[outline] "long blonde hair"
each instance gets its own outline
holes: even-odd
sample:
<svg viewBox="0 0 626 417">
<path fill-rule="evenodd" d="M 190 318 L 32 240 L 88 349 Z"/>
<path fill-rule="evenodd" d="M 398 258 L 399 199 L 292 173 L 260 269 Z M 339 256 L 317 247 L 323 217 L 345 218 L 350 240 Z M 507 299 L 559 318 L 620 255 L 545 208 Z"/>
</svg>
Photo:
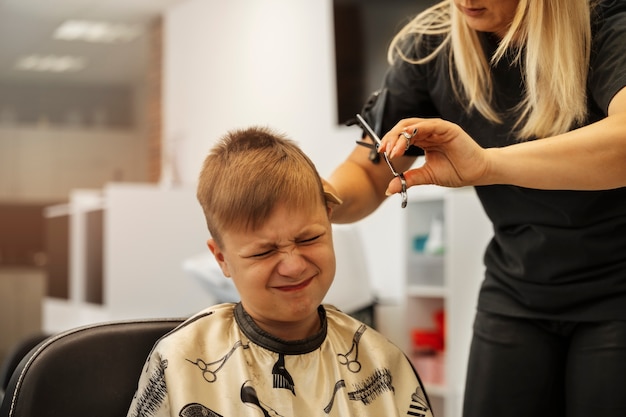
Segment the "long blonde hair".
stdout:
<svg viewBox="0 0 626 417">
<path fill-rule="evenodd" d="M 591 46 L 591 3 L 595 0 L 520 0 L 513 21 L 492 57 L 484 57 L 477 32 L 470 28 L 451 0 L 443 0 L 420 13 L 405 26 L 393 39 L 388 52 L 388 60 L 392 63 L 397 57 L 416 64 L 427 63 L 445 49 L 449 49 L 450 75 L 455 94 L 465 104 L 468 111 L 475 109 L 491 122 L 502 123 L 501 115 L 492 107 L 493 86 L 490 74 L 490 65 L 496 63 L 507 53 L 513 52 L 514 62 L 522 67 L 524 98 L 514 110 L 518 115 L 515 135 L 521 140 L 537 137 L 547 137 L 568 131 L 575 125 L 583 122 L 587 115 L 586 88 Z M 411 59 L 402 51 L 401 46 L 408 36 L 413 36 L 418 43 L 424 35 L 443 36 L 443 42 L 432 53 L 420 59 Z"/>
</svg>

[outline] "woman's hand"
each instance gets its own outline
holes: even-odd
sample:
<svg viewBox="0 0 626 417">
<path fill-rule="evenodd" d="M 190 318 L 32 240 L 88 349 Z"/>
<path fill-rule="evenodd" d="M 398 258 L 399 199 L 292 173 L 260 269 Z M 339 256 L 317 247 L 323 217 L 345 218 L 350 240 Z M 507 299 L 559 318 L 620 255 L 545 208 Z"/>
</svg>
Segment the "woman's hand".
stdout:
<svg viewBox="0 0 626 417">
<path fill-rule="evenodd" d="M 402 120 L 382 138 L 381 152 L 386 151 L 390 160 L 403 154 L 408 148 L 408 143 L 415 145 L 423 149 L 425 153 L 425 164 L 418 168 L 408 170 L 404 174 L 408 188 L 415 185 L 432 184 L 449 187 L 459 187 L 473 185 L 479 185 L 489 183 L 486 177 L 489 167 L 488 152 L 482 148 L 464 131 L 456 124 L 439 119 L 408 118 Z M 401 188 L 400 181 L 396 178 L 389 183 L 387 194 L 400 192 Z M 414 136 L 407 139 L 414 132 Z M 409 133 L 406 137 L 403 132 Z"/>
</svg>

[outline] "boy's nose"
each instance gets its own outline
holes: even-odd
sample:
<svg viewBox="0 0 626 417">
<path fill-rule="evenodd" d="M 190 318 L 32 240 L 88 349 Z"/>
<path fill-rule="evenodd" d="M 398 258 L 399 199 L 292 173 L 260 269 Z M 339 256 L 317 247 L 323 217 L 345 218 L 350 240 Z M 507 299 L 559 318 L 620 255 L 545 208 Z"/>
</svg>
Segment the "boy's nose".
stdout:
<svg viewBox="0 0 626 417">
<path fill-rule="evenodd" d="M 283 276 L 297 278 L 301 276 L 307 265 L 307 262 L 300 252 L 296 249 L 283 252 L 278 266 L 278 273 Z"/>
</svg>

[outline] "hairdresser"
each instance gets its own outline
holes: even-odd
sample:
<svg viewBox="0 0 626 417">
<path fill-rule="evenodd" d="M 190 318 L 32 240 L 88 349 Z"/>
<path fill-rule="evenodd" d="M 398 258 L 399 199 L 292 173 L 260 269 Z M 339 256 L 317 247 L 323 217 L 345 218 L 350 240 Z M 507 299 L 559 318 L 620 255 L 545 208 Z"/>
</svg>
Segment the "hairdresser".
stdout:
<svg viewBox="0 0 626 417">
<path fill-rule="evenodd" d="M 380 156 L 384 150 L 408 187 L 430 184 L 452 187 L 474 186 L 495 231 L 484 257 L 486 270 L 479 296 L 468 368 L 463 417 L 532 417 L 626 416 L 626 0 L 444 0 L 419 14 L 397 33 L 388 51 L 390 65 L 381 87 L 366 103 L 361 114 L 383 139 L 377 151 L 358 145 L 327 181 L 344 203 L 333 211 L 334 223 L 354 222 L 372 213 L 388 195 L 401 192 L 401 178 L 394 177 Z M 417 156 L 424 154 L 426 162 L 418 168 L 411 168 Z"/>
</svg>

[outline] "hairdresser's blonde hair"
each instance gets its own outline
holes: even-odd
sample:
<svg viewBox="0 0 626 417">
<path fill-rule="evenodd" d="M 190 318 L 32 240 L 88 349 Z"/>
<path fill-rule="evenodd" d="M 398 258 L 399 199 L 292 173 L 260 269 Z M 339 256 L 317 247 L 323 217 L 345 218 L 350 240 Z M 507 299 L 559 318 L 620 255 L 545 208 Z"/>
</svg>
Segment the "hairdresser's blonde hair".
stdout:
<svg viewBox="0 0 626 417">
<path fill-rule="evenodd" d="M 466 105 L 466 110 L 476 109 L 486 118 L 496 123 L 501 123 L 501 117 L 492 106 L 493 86 L 489 70 L 490 64 L 496 63 L 507 53 L 512 53 L 516 63 L 521 65 L 524 84 L 524 98 L 514 110 L 519 114 L 515 128 L 519 140 L 551 136 L 568 131 L 575 125 L 583 122 L 586 117 L 586 83 L 588 74 L 591 44 L 591 4 L 596 0 L 520 0 L 512 23 L 489 62 L 484 56 L 477 32 L 470 28 L 451 0 L 444 0 L 425 10 L 408 23 L 393 39 L 388 52 L 388 58 L 391 63 L 398 58 L 417 64 L 428 62 L 445 49 L 449 49 L 450 74 L 457 98 Z M 420 59 L 410 59 L 401 48 L 408 36 L 413 36 L 418 43 L 424 35 L 435 35 L 443 37 L 443 42 L 430 54 Z"/>
<path fill-rule="evenodd" d="M 313 163 L 295 143 L 282 134 L 275 132 L 267 127 L 254 127 L 230 131 L 220 139 L 205 159 L 199 178 L 197 197 L 202 207 L 210 234 L 219 246 L 223 246 L 222 234 L 229 231 L 254 230 L 262 225 L 271 214 L 278 203 L 285 203 L 287 208 L 295 210 L 314 210 L 318 204 L 325 206 L 324 192 L 321 179 Z"/>
</svg>

